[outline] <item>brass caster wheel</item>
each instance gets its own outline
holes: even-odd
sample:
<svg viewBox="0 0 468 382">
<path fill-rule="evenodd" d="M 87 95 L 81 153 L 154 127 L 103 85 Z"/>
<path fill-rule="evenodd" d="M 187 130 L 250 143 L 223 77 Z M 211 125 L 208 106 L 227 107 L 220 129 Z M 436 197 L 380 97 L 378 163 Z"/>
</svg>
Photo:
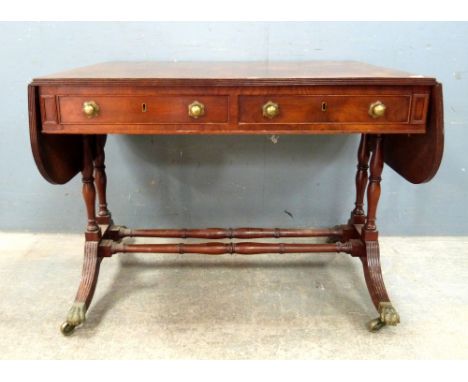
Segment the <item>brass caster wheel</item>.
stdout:
<svg viewBox="0 0 468 382">
<path fill-rule="evenodd" d="M 64 336 L 69 336 L 74 332 L 75 326 L 70 324 L 69 323 L 65 321 L 61 326 L 60 328 L 61 332 Z"/>
<path fill-rule="evenodd" d="M 368 328 L 370 332 L 376 332 L 383 328 L 385 325 L 385 323 L 378 318 L 371 320 L 368 324 Z"/>
</svg>

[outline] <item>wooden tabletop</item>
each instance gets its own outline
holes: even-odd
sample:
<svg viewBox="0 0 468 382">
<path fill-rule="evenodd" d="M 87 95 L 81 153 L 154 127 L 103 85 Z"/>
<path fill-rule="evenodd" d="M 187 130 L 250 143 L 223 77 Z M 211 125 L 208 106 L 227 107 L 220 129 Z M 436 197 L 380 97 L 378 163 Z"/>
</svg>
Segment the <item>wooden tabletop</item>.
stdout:
<svg viewBox="0 0 468 382">
<path fill-rule="evenodd" d="M 385 162 L 406 179 L 414 183 L 426 182 L 434 176 L 441 162 L 444 143 L 442 86 L 433 78 L 351 61 L 211 62 L 109 62 L 36 78 L 28 87 L 29 112 L 31 144 L 35 160 L 42 175 L 52 183 L 64 184 L 81 170 L 82 135 L 131 134 L 340 134 L 346 133 L 385 134 Z M 369 110 L 380 102 L 389 107 L 384 116 L 374 119 Z M 267 104 L 276 102 L 282 110 L 272 119 L 266 116 L 264 109 Z M 188 107 L 196 103 L 208 112 L 199 118 L 191 115 Z M 97 104 L 98 114 L 89 115 L 83 108 L 85 104 Z"/>
<path fill-rule="evenodd" d="M 206 85 L 215 82 L 219 84 L 259 84 L 263 83 L 271 85 L 277 83 L 293 82 L 306 85 L 320 83 L 327 81 L 353 83 L 380 83 L 417 84 L 426 85 L 435 83 L 434 78 L 426 77 L 405 72 L 376 66 L 354 61 L 292 61 L 212 62 L 173 62 L 139 61 L 132 62 L 119 61 L 98 64 L 74 69 L 37 78 L 33 81 L 40 84 L 68 82 L 116 82 L 142 80 L 152 80 L 158 83 L 182 81 L 186 84 L 193 83 Z"/>
</svg>

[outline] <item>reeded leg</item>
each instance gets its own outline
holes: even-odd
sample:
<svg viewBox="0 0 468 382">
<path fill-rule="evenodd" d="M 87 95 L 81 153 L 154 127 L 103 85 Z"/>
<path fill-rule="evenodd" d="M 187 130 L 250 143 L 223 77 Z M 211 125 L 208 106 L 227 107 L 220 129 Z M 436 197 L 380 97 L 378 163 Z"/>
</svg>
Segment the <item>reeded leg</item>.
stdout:
<svg viewBox="0 0 468 382">
<path fill-rule="evenodd" d="M 368 137 L 366 134 L 362 134 L 358 150 L 358 154 L 357 156 L 358 160 L 356 176 L 355 180 L 356 188 L 356 196 L 355 207 L 351 214 L 351 223 L 357 224 L 361 224 L 365 223 L 364 202 L 364 197 L 366 188 L 368 181 L 368 175 L 369 161 L 370 155 Z"/>
<path fill-rule="evenodd" d="M 92 299 L 98 277 L 99 267 L 101 260 L 98 256 L 98 250 L 101 237 L 101 231 L 96 221 L 95 212 L 96 193 L 94 184 L 93 171 L 93 151 L 94 137 L 90 136 L 83 136 L 83 162 L 82 175 L 83 187 L 82 191 L 87 213 L 87 223 L 85 235 L 85 240 L 84 261 L 81 279 L 78 291 L 73 304 L 69 312 L 66 320 L 61 327 L 61 330 L 64 335 L 70 335 L 76 326 L 82 324 L 85 320 L 86 311 Z"/>
<path fill-rule="evenodd" d="M 386 325 L 397 325 L 400 321 L 399 315 L 391 303 L 386 290 L 382 274 L 380 262 L 379 246 L 378 241 L 366 241 L 366 252 L 365 257 L 361 257 L 366 282 L 371 299 L 379 314 L 379 317 L 369 322 L 369 329 L 372 331 L 377 331 Z"/>
<path fill-rule="evenodd" d="M 97 222 L 101 224 L 111 224 L 111 214 L 107 207 L 106 193 L 107 179 L 105 168 L 105 153 L 104 148 L 106 140 L 106 135 L 97 135 L 96 138 L 96 157 L 94 163 L 95 183 L 97 191 L 98 196 L 99 206 L 97 217 Z"/>
<path fill-rule="evenodd" d="M 369 323 L 370 331 L 376 331 L 387 325 L 397 325 L 400 321 L 398 314 L 392 305 L 388 296 L 383 279 L 380 262 L 380 257 L 378 239 L 378 233 L 376 225 L 376 215 L 378 202 L 380 197 L 381 189 L 380 183 L 383 166 L 382 136 L 375 136 L 373 144 L 372 157 L 370 163 L 370 173 L 369 182 L 367 190 L 367 200 L 368 204 L 367 217 L 363 232 L 366 250 L 365 254 L 361 259 L 363 264 L 366 283 L 373 303 L 379 313 L 379 317 Z"/>
<path fill-rule="evenodd" d="M 98 277 L 100 265 L 102 259 L 98 256 L 98 251 L 99 241 L 88 241 L 85 244 L 83 269 L 79 288 L 73 304 L 69 311 L 66 321 L 61 325 L 61 330 L 64 335 L 69 335 L 73 332 L 75 327 L 83 323 L 86 318 L 86 312 L 91 302 L 95 289 Z"/>
</svg>

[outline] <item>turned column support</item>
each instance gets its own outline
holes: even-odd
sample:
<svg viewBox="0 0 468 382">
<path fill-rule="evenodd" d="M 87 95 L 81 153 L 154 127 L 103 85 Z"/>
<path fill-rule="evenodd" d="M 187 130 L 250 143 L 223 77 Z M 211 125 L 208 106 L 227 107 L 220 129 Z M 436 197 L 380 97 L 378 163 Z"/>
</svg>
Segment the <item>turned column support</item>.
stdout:
<svg viewBox="0 0 468 382">
<path fill-rule="evenodd" d="M 87 215 L 86 238 L 88 240 L 98 240 L 100 236 L 100 230 L 96 220 L 95 206 L 96 200 L 96 193 L 93 174 L 93 149 L 94 137 L 85 135 L 83 137 L 83 156 L 82 179 L 83 186 L 82 187 L 82 192 L 86 208 Z"/>
<path fill-rule="evenodd" d="M 383 169 L 383 156 L 382 137 L 379 135 L 373 137 L 372 154 L 370 161 L 369 173 L 369 180 L 367 188 L 367 216 L 363 232 L 364 236 L 364 240 L 377 240 L 378 234 L 376 223 L 376 218 L 377 208 L 381 193 L 381 176 Z"/>
<path fill-rule="evenodd" d="M 97 216 L 97 222 L 101 224 L 111 224 L 111 214 L 107 206 L 106 190 L 107 184 L 107 178 L 105 170 L 105 153 L 104 148 L 106 141 L 106 135 L 98 135 L 95 140 L 96 156 L 94 162 L 94 168 L 95 184 L 97 191 L 99 206 Z"/>
<path fill-rule="evenodd" d="M 364 198 L 365 192 L 368 182 L 368 173 L 370 153 L 369 146 L 369 142 L 368 135 L 362 133 L 361 137 L 357 157 L 358 160 L 357 169 L 355 180 L 356 190 L 356 196 L 355 207 L 351 214 L 351 224 L 364 224 L 366 219 L 364 211 Z"/>
</svg>

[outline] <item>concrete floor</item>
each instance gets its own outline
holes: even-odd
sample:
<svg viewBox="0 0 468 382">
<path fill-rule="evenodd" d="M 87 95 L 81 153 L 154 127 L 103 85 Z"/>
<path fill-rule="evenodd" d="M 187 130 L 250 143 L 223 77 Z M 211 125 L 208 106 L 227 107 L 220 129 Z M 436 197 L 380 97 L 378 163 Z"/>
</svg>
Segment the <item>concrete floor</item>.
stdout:
<svg viewBox="0 0 468 382">
<path fill-rule="evenodd" d="M 59 328 L 74 297 L 81 271 L 83 239 L 81 235 L 0 233 L 0 359 L 9 359 L 322 359 L 468 359 L 468 237 L 413 238 L 381 237 L 381 250 L 384 275 L 390 295 L 401 316 L 401 324 L 397 327 L 388 327 L 375 334 L 369 333 L 364 324 L 377 315 L 368 295 L 359 261 L 343 254 L 321 255 L 262 255 L 247 257 L 229 255 L 214 257 L 191 255 L 119 255 L 103 261 L 97 291 L 89 311 L 87 323 L 67 339 L 60 334 Z"/>
</svg>

